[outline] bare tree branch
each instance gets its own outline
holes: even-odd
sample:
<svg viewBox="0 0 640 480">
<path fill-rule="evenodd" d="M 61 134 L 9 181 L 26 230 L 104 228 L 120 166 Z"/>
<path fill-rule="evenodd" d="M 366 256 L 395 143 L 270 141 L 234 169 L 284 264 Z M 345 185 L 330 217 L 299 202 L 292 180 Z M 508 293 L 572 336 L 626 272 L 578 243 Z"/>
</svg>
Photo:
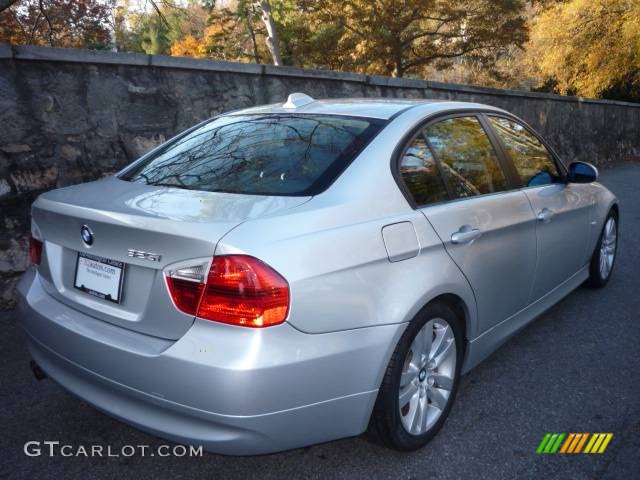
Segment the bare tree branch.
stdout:
<svg viewBox="0 0 640 480">
<path fill-rule="evenodd" d="M 49 42 L 50 46 L 54 46 L 53 37 L 53 35 L 54 31 L 52 23 L 46 12 L 44 8 L 43 1 L 44 0 L 39 0 L 39 9 L 42 15 L 43 15 L 47 22 L 49 27 L 49 35 L 48 33 Z"/>
<path fill-rule="evenodd" d="M 28 40 L 27 44 L 32 45 L 34 41 L 36 32 L 37 32 L 40 22 L 42 14 L 43 13 L 39 12 L 38 15 L 35 20 L 31 26 L 30 32 L 28 36 Z"/>
<path fill-rule="evenodd" d="M 150 3 L 162 22 L 168 27 L 170 26 L 168 21 L 165 16 L 162 12 L 156 0 L 149 0 Z"/>
</svg>

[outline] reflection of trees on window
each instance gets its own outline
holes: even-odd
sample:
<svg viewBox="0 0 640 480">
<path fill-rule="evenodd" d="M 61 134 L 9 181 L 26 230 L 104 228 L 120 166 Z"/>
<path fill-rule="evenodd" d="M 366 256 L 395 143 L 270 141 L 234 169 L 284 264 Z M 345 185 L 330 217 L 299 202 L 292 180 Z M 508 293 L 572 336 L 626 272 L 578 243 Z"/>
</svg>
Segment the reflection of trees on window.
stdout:
<svg viewBox="0 0 640 480">
<path fill-rule="evenodd" d="M 459 173 L 447 164 L 442 164 L 442 169 L 446 172 L 447 176 L 454 185 L 455 187 L 454 193 L 456 193 L 458 197 L 464 197 L 469 196 L 480 195 L 482 192 L 477 188 L 469 181 Z"/>
<path fill-rule="evenodd" d="M 424 205 L 440 201 L 446 200 L 448 196 L 443 182 L 432 154 L 424 139 L 421 134 L 413 140 L 407 149 L 401 161 L 400 170 L 406 185 L 414 199 L 417 205 Z"/>
<path fill-rule="evenodd" d="M 483 128 L 476 117 L 456 117 L 441 121 L 431 125 L 425 129 L 425 133 L 448 178 L 449 182 L 456 197 L 463 197 L 501 191 L 506 189 L 506 180 L 499 164 L 494 150 Z"/>
<path fill-rule="evenodd" d="M 312 188 L 315 182 L 333 173 L 337 174 L 372 137 L 379 129 L 379 125 L 373 121 L 358 118 L 312 115 L 248 115 L 222 117 L 203 126 L 154 156 L 132 172 L 125 175 L 125 179 L 155 185 L 163 185 L 202 190 L 245 193 L 290 194 L 302 193 Z"/>
<path fill-rule="evenodd" d="M 545 146 L 530 132 L 521 124 L 506 118 L 490 116 L 489 119 L 514 163 L 517 170 L 524 184 L 533 186 L 557 182 L 560 177 L 554 162 Z"/>
</svg>

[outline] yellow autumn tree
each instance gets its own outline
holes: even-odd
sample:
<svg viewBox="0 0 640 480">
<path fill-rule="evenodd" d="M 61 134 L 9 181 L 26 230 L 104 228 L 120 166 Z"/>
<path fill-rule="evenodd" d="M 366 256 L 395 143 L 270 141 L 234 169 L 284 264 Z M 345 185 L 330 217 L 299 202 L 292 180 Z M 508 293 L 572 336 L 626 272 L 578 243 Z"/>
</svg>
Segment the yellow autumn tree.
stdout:
<svg viewBox="0 0 640 480">
<path fill-rule="evenodd" d="M 569 0 L 555 5 L 543 11 L 531 29 L 530 42 L 527 48 L 528 63 L 533 74 L 554 85 L 558 93 L 573 94 L 591 97 L 629 98 L 640 97 L 640 0 Z"/>
<path fill-rule="evenodd" d="M 192 35 L 188 35 L 173 43 L 170 48 L 170 54 L 173 56 L 179 56 L 199 58 L 203 58 L 207 57 L 207 53 L 205 45 L 201 44 L 203 43 Z"/>
</svg>

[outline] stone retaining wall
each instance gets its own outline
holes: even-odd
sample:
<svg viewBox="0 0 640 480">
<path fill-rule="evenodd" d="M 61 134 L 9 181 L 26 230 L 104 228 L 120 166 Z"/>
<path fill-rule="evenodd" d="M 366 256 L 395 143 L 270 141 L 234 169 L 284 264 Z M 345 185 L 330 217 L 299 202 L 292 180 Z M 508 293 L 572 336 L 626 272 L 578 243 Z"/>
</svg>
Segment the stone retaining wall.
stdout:
<svg viewBox="0 0 640 480">
<path fill-rule="evenodd" d="M 3 229 L 0 238 L 0 309 L 13 305 L 13 285 L 28 263 L 26 245 L 29 228 L 29 206 L 37 195 L 45 190 L 90 180 L 113 173 L 152 147 L 193 124 L 221 112 L 252 105 L 283 101 L 289 92 L 300 91 L 317 98 L 340 97 L 396 97 L 449 99 L 479 102 L 499 106 L 522 117 L 542 133 L 566 160 L 581 159 L 599 164 L 640 156 L 640 104 L 491 89 L 426 81 L 264 65 L 243 64 L 162 56 L 6 45 L 0 44 L 0 223 Z"/>
</svg>

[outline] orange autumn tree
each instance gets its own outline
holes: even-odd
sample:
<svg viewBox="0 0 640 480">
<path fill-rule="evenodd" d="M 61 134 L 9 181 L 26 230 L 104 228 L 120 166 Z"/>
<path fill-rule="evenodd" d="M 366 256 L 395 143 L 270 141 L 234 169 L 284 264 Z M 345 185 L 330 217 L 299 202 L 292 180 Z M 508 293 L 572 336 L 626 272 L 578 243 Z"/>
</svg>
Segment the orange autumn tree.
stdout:
<svg viewBox="0 0 640 480">
<path fill-rule="evenodd" d="M 189 35 L 174 42 L 169 52 L 173 55 L 186 56 L 198 58 L 209 58 L 228 61 L 263 63 L 271 63 L 272 58 L 266 42 L 266 33 L 264 23 L 261 17 L 261 10 L 257 2 L 241 0 L 236 2 L 228 2 L 223 6 L 215 6 L 210 11 L 206 27 L 198 35 Z"/>
<path fill-rule="evenodd" d="M 173 44 L 170 48 L 170 54 L 173 56 L 179 56 L 199 58 L 206 58 L 208 55 L 206 47 L 202 41 L 189 34 L 183 38 L 173 43 Z"/>
</svg>

